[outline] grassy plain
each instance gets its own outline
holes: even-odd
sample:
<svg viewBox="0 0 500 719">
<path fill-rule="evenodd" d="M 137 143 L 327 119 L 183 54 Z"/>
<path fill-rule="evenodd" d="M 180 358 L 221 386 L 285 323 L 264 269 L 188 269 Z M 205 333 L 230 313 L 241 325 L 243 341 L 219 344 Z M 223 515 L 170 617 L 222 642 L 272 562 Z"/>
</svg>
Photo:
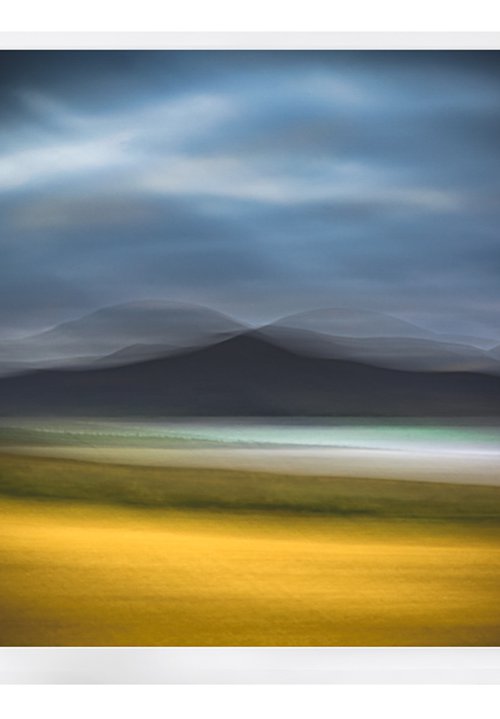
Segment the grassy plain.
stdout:
<svg viewBox="0 0 500 719">
<path fill-rule="evenodd" d="M 0 645 L 429 645 L 499 645 L 500 639 L 500 487 L 385 480 L 304 477 L 233 471 L 123 466 L 2 454 L 0 458 Z"/>
</svg>

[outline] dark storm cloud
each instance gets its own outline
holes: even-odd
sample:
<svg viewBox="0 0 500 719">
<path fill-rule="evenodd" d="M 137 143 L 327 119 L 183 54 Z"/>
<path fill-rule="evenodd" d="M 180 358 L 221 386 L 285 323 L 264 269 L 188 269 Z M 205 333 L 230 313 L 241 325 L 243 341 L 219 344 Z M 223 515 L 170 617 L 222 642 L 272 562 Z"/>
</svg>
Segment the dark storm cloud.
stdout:
<svg viewBox="0 0 500 719">
<path fill-rule="evenodd" d="M 367 307 L 411 318 L 432 327 L 500 336 L 498 309 L 500 158 L 500 53 L 490 52 L 3 52 L 0 57 L 0 241 L 2 247 L 0 332 L 6 334 L 49 325 L 109 303 L 150 297 L 207 303 L 249 319 L 263 320 L 307 308 L 329 306 Z"/>
</svg>

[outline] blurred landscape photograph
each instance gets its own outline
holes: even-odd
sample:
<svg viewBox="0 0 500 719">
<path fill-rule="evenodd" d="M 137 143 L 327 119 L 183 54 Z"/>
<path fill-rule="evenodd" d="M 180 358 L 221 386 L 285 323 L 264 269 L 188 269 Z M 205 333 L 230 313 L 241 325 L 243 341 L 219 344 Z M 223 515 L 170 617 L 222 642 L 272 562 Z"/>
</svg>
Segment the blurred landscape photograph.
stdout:
<svg viewBox="0 0 500 719">
<path fill-rule="evenodd" d="M 495 51 L 201 51 L 189 50 L 0 51 L 0 646 L 496 646 L 500 645 L 500 55 Z"/>
</svg>

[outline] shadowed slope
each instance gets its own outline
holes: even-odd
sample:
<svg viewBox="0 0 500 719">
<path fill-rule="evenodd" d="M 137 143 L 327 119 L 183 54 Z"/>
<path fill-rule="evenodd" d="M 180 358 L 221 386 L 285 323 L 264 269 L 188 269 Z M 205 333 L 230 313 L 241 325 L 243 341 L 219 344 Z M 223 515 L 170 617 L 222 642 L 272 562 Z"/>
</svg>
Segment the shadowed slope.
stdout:
<svg viewBox="0 0 500 719">
<path fill-rule="evenodd" d="M 383 416 L 498 415 L 500 411 L 500 378 L 470 373 L 425 373 L 390 370 L 353 362 L 302 356 L 271 344 L 256 333 L 247 333 L 205 348 L 187 353 L 114 368 L 73 371 L 44 371 L 0 379 L 0 413 L 5 414 L 32 414 L 193 416 L 282 416 L 289 415 L 322 416 L 356 415 Z"/>
</svg>

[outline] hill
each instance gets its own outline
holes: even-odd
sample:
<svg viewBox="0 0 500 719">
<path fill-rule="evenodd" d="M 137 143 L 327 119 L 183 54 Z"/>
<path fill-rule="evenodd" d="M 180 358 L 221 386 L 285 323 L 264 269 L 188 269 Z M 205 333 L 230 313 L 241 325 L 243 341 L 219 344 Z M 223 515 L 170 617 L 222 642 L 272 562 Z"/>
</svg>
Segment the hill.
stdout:
<svg viewBox="0 0 500 719">
<path fill-rule="evenodd" d="M 301 355 L 274 344 L 257 332 L 250 332 L 208 346 L 180 354 L 114 367 L 73 370 L 41 370 L 0 379 L 0 415 L 142 416 L 487 416 L 500 415 L 500 377 L 464 372 L 419 372 L 388 369 L 351 361 Z"/>
<path fill-rule="evenodd" d="M 246 330 L 244 326 L 232 318 L 209 308 L 190 304 L 162 301 L 137 301 L 103 308 L 79 318 L 58 325 L 41 333 L 20 339 L 2 341 L 0 349 L 0 374 L 7 374 L 18 368 L 70 367 L 77 365 L 107 364 L 113 362 L 112 355 L 117 355 L 117 364 L 123 363 L 122 352 L 129 353 L 129 361 L 141 359 L 158 354 L 158 347 L 162 347 L 164 355 L 188 348 L 204 346 Z"/>
</svg>

